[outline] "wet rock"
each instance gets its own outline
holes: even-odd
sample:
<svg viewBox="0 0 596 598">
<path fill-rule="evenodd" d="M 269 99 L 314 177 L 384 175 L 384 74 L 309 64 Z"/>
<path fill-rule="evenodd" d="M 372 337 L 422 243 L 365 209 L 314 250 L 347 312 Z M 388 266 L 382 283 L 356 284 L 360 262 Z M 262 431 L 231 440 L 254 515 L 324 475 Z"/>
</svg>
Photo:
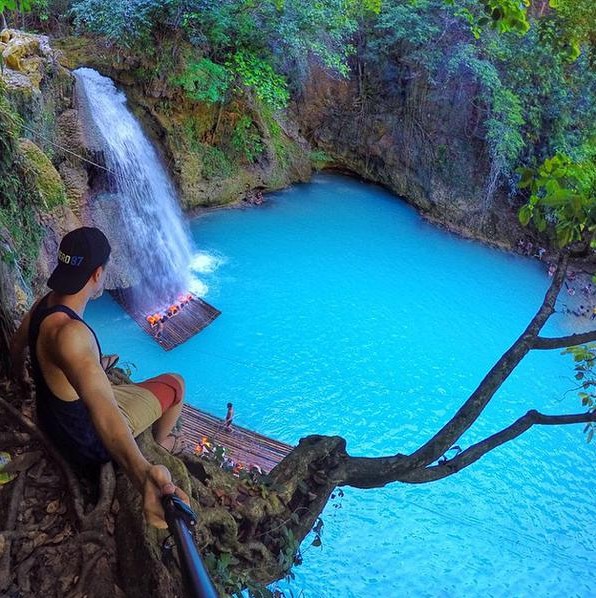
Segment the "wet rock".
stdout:
<svg viewBox="0 0 596 598">
<path fill-rule="evenodd" d="M 59 172 L 65 187 L 68 204 L 79 217 L 81 213 L 81 208 L 87 195 L 88 185 L 88 175 L 86 170 L 79 166 L 73 166 L 64 161 L 59 168 Z"/>
</svg>

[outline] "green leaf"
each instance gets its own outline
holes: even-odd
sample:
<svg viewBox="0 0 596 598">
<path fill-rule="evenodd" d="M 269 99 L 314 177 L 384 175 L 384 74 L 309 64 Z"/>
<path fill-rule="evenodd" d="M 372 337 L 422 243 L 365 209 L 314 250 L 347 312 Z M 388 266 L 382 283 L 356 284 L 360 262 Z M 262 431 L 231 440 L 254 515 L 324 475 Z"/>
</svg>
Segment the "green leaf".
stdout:
<svg viewBox="0 0 596 598">
<path fill-rule="evenodd" d="M 528 205 L 524 205 L 519 211 L 519 215 L 518 215 L 520 222 L 523 226 L 527 226 L 530 220 L 532 215 L 532 211 L 530 206 Z"/>
<path fill-rule="evenodd" d="M 518 186 L 520 189 L 528 187 L 532 183 L 534 176 L 534 171 L 528 168 L 519 168 L 517 171 L 521 177 Z"/>
<path fill-rule="evenodd" d="M 536 227 L 539 232 L 544 232 L 546 229 L 547 223 L 541 210 L 537 210 L 533 212 L 533 217 L 534 223 Z"/>
</svg>

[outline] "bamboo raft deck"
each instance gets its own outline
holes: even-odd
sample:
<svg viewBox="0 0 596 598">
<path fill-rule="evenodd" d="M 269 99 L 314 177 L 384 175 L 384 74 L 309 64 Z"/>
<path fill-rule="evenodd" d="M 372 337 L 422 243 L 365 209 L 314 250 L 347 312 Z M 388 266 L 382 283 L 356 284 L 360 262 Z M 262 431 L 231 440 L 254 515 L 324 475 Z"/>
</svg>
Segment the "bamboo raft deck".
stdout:
<svg viewBox="0 0 596 598">
<path fill-rule="evenodd" d="M 181 424 L 181 429 L 187 441 L 187 452 L 194 452 L 196 446 L 202 437 L 207 437 L 213 444 L 222 446 L 226 448 L 226 456 L 231 458 L 235 462 L 243 465 L 248 469 L 252 465 L 259 466 L 263 473 L 267 473 L 285 457 L 294 447 L 267 437 L 250 430 L 234 425 L 231 431 L 225 431 L 225 421 L 193 407 L 185 404 L 182 411 Z"/>
<path fill-rule="evenodd" d="M 192 294 L 193 300 L 182 308 L 175 316 L 171 317 L 165 322 L 160 336 L 156 336 L 158 330 L 157 326 L 152 328 L 146 318 L 147 314 L 132 308 L 132 302 L 129 298 L 131 294 L 131 289 L 119 289 L 108 291 L 116 301 L 142 329 L 158 343 L 164 350 L 168 351 L 180 345 L 202 330 L 217 318 L 221 312 L 200 298 Z"/>
</svg>

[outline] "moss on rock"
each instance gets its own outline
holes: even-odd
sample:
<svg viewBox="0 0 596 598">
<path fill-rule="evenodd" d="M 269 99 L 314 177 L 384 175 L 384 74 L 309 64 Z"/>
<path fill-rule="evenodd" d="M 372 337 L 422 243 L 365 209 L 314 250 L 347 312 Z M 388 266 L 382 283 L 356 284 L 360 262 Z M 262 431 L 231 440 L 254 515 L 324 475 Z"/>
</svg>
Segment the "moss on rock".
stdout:
<svg viewBox="0 0 596 598">
<path fill-rule="evenodd" d="M 45 209 L 50 210 L 57 206 L 66 202 L 66 192 L 64 184 L 59 174 L 50 160 L 38 146 L 29 139 L 19 139 L 19 149 L 24 161 L 23 166 L 26 173 L 29 177 L 35 189 L 38 193 L 41 204 Z"/>
</svg>

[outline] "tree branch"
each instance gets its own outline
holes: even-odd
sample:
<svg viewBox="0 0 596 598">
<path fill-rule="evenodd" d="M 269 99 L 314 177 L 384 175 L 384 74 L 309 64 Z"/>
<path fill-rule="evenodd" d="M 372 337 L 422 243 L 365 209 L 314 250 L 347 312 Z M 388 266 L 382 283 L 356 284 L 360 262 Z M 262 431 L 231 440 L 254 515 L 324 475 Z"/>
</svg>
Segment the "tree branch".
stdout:
<svg viewBox="0 0 596 598">
<path fill-rule="evenodd" d="M 534 349 L 553 349 L 570 347 L 596 341 L 596 330 L 588 332 L 570 335 L 562 337 L 554 337 L 548 338 L 539 336 L 535 338 L 532 347 Z"/>
<path fill-rule="evenodd" d="M 497 447 L 518 437 L 534 425 L 560 425 L 596 422 L 596 412 L 590 412 L 568 415 L 545 415 L 535 410 L 531 410 L 510 425 L 499 432 L 470 447 L 452 459 L 434 466 L 415 470 L 401 477 L 398 481 L 410 483 L 424 483 L 444 478 L 454 474 L 475 462 L 483 456 Z"/>
<path fill-rule="evenodd" d="M 398 454 L 394 456 L 376 458 L 352 457 L 345 455 L 342 470 L 338 472 L 338 485 L 348 485 L 363 488 L 379 487 L 400 479 L 402 475 L 417 469 L 423 468 L 440 458 L 464 433 L 475 422 L 501 385 L 530 350 L 538 334 L 554 310 L 554 306 L 565 276 L 569 256 L 567 252 L 560 253 L 558 265 L 551 284 L 538 311 L 524 331 L 510 348 L 505 352 L 454 416 L 427 442 L 409 456 Z"/>
</svg>

